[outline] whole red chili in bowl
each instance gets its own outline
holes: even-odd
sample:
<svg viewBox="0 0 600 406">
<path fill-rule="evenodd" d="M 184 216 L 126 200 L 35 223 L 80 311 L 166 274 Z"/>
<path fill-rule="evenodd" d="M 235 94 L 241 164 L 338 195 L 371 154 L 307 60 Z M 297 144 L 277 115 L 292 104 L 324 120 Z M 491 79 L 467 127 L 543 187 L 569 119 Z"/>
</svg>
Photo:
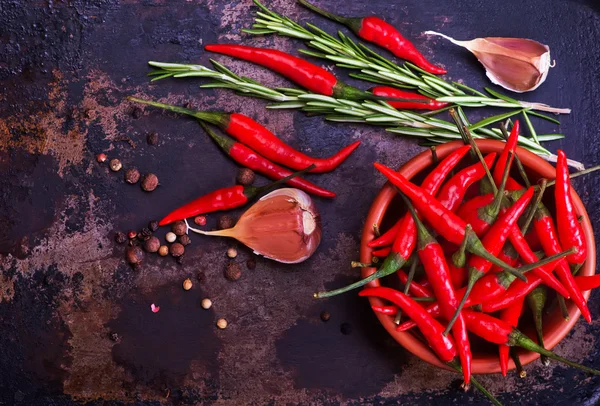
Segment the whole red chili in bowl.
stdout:
<svg viewBox="0 0 600 406">
<path fill-rule="evenodd" d="M 373 225 L 381 226 L 388 210 L 397 194 L 397 190 L 388 182 L 383 187 L 373 202 L 366 219 L 361 241 L 360 260 L 364 263 L 370 263 L 373 257 L 373 249 L 367 245 L 376 238 Z M 375 311 L 376 316 L 388 332 L 395 340 L 409 351 L 425 361 L 439 367 L 448 369 L 425 342 L 411 331 L 397 331 L 393 315 L 388 315 Z M 551 349 L 563 339 L 580 319 L 580 311 L 572 301 L 567 301 L 567 308 L 570 318 L 566 322 L 558 306 L 544 318 L 544 341 L 546 349 Z M 591 222 L 579 196 L 573 191 L 571 195 L 573 204 L 578 216 L 581 216 L 581 225 L 588 250 L 584 265 L 576 275 L 590 276 L 595 273 L 596 260 L 595 245 Z M 556 178 L 556 169 L 540 157 L 521 148 L 517 148 L 516 153 L 525 168 L 532 183 L 542 178 L 552 180 Z M 497 350 L 481 349 L 474 345 L 472 349 L 472 374 L 501 372 Z M 425 151 L 413 158 L 397 171 L 407 179 L 421 178 L 435 167 L 431 151 Z M 505 146 L 504 142 L 493 140 L 476 140 L 477 144 L 483 155 L 494 153 L 501 154 Z M 437 146 L 436 150 L 438 159 L 442 160 L 458 148 L 463 147 L 462 143 L 457 141 Z M 539 354 L 526 351 L 518 351 L 523 365 L 530 363 L 538 358 Z M 385 306 L 389 304 L 376 297 L 369 297 L 370 306 Z M 361 271 L 361 277 L 366 278 L 377 270 L 371 267 L 363 267 Z M 535 329 L 524 330 L 534 341 L 536 340 Z M 544 200 L 553 206 L 553 193 L 548 193 Z M 382 286 L 380 280 L 373 280 L 366 287 Z M 507 366 L 509 370 L 516 368 L 512 359 Z M 587 301 L 590 291 L 586 291 L 582 294 Z M 394 224 L 399 214 L 395 214 L 390 223 Z"/>
</svg>

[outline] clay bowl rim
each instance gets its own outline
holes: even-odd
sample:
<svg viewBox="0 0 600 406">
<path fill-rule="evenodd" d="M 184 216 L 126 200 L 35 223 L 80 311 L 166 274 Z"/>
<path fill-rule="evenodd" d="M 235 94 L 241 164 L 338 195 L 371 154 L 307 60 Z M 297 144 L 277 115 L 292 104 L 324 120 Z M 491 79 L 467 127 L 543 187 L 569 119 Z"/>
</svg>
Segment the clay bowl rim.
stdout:
<svg viewBox="0 0 600 406">
<path fill-rule="evenodd" d="M 382 188 L 374 200 L 366 219 L 361 241 L 360 258 L 362 262 L 367 263 L 371 261 L 373 249 L 368 247 L 367 243 L 375 238 L 373 228 L 374 224 L 380 225 L 389 205 L 396 194 L 395 190 L 388 182 Z M 387 331 L 397 342 L 410 352 L 425 361 L 441 368 L 450 369 L 438 359 L 426 344 L 409 332 L 397 332 L 392 317 L 375 312 L 376 316 Z M 570 317 L 569 322 L 564 322 L 558 308 L 554 311 L 545 324 L 544 338 L 547 349 L 552 349 L 570 332 L 579 319 L 580 311 L 570 300 L 567 304 Z M 574 203 L 579 214 L 583 217 L 582 224 L 588 249 L 588 255 L 584 266 L 580 271 L 579 275 L 591 275 L 595 274 L 596 258 L 595 243 L 591 221 L 579 196 L 573 191 Z M 549 180 L 556 178 L 555 168 L 542 158 L 524 149 L 519 147 L 516 152 L 525 167 L 530 171 Z M 412 158 L 397 171 L 409 179 L 426 169 L 433 163 L 431 153 L 427 150 Z M 500 373 L 498 358 L 492 355 L 486 356 L 473 356 L 472 370 L 473 374 Z M 501 152 L 504 147 L 505 143 L 497 140 L 477 140 L 476 143 L 483 153 Z M 443 159 L 454 150 L 463 145 L 460 140 L 436 146 L 439 159 Z M 529 364 L 538 358 L 539 354 L 531 352 L 522 352 L 520 357 L 523 365 Z M 374 272 L 375 268 L 361 268 L 361 277 L 365 278 Z M 370 305 L 377 306 L 384 304 L 380 298 L 369 298 Z M 366 286 L 374 287 L 381 285 L 377 279 Z M 514 361 L 510 360 L 509 365 L 509 370 L 515 369 Z M 587 302 L 590 295 L 590 291 L 585 291 L 584 296 Z"/>
</svg>

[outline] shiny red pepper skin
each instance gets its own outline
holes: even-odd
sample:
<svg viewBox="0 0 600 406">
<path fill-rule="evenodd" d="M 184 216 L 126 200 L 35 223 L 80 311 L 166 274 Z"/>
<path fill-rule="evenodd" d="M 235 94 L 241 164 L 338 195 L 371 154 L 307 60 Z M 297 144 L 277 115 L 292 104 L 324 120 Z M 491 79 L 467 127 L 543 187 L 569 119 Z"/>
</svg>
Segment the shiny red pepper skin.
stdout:
<svg viewBox="0 0 600 406">
<path fill-rule="evenodd" d="M 390 301 L 400 308 L 409 317 L 414 320 L 432 349 L 444 363 L 450 361 L 456 356 L 456 348 L 451 338 L 443 335 L 444 328 L 439 322 L 434 319 L 416 302 L 401 292 L 385 287 L 376 287 L 374 288 L 366 288 L 359 293 L 359 296 L 368 297 L 378 297 Z"/>
<path fill-rule="evenodd" d="M 510 326 L 516 329 L 523 308 L 525 297 L 522 297 L 505 309 L 502 310 L 499 316 L 499 318 Z M 502 376 L 507 376 L 509 357 L 509 353 L 510 347 L 504 344 L 499 344 L 499 357 Z"/>
<path fill-rule="evenodd" d="M 448 266 L 453 286 L 455 290 L 462 288 L 464 285 L 467 277 L 467 273 L 466 268 L 459 268 L 454 265 L 451 258 L 446 258 L 446 262 Z"/>
<path fill-rule="evenodd" d="M 421 284 L 413 280 L 409 286 L 409 292 L 415 297 L 423 298 L 424 297 L 432 297 L 434 296 L 430 289 L 425 287 Z M 397 274 L 399 278 L 401 283 L 405 285 L 408 281 L 408 275 L 402 270 L 398 270 Z"/>
<path fill-rule="evenodd" d="M 198 198 L 173 211 L 163 218 L 159 223 L 160 226 L 166 225 L 176 221 L 202 214 L 223 210 L 227 210 L 239 207 L 247 203 L 249 199 L 245 192 L 246 187 L 239 185 L 235 186 L 219 189 Z"/>
<path fill-rule="evenodd" d="M 565 257 L 569 263 L 575 265 L 580 265 L 585 262 L 587 255 L 587 250 L 585 238 L 582 228 L 578 220 L 578 216 L 572 200 L 572 192 L 566 155 L 562 150 L 557 150 L 557 175 L 555 189 L 555 199 L 558 235 L 561 246 L 566 249 L 573 247 L 578 249 L 577 253 Z"/>
<path fill-rule="evenodd" d="M 503 309 L 509 306 L 517 300 L 524 297 L 536 288 L 543 281 L 537 275 L 528 275 L 528 282 L 517 280 L 513 282 L 504 295 L 492 299 L 481 304 L 482 312 L 491 313 Z"/>
<path fill-rule="evenodd" d="M 492 173 L 496 185 L 500 185 L 507 162 L 509 152 L 515 153 L 516 151 L 520 129 L 520 125 L 519 120 L 515 120 L 510 135 L 495 167 Z M 523 187 L 516 181 L 513 178 L 509 177 L 506 184 L 505 189 L 509 191 L 522 189 Z"/>
<path fill-rule="evenodd" d="M 498 319 L 484 313 L 472 311 L 473 310 L 463 309 L 463 316 L 470 331 L 489 342 L 501 345 L 505 345 L 509 343 L 509 338 L 514 329 L 508 324 Z"/>
<path fill-rule="evenodd" d="M 543 208 L 537 210 L 533 223 L 544 251 L 548 255 L 552 255 L 562 250 L 554 223 L 547 209 Z M 591 321 L 591 314 L 584 298 L 574 279 L 566 259 L 562 259 L 556 265 L 554 269 L 559 279 L 569 293 L 571 298 L 580 310 L 585 319 L 589 322 Z"/>
<path fill-rule="evenodd" d="M 430 194 L 435 195 L 442 184 L 446 177 L 470 149 L 470 146 L 464 146 L 454 151 L 450 154 L 431 171 L 424 180 L 421 187 Z M 368 247 L 378 247 L 392 244 L 394 241 L 396 236 L 403 226 L 403 219 L 406 217 L 413 219 L 408 212 L 404 217 L 399 220 L 396 223 L 392 228 L 378 238 L 368 243 Z M 416 231 L 414 237 L 416 240 Z"/>
<path fill-rule="evenodd" d="M 462 204 L 456 212 L 459 217 L 472 226 L 473 231 L 480 237 L 486 232 L 490 225 L 478 216 L 478 210 L 490 204 L 494 201 L 494 194 L 485 194 L 474 197 Z"/>
<path fill-rule="evenodd" d="M 416 48 L 412 43 L 402 36 L 398 30 L 388 23 L 378 17 L 370 16 L 362 18 L 362 23 L 357 35 L 366 40 L 382 47 L 386 49 L 398 57 L 413 63 L 429 73 L 436 74 L 445 74 L 447 71 L 430 63 Z"/>
<path fill-rule="evenodd" d="M 372 254 L 373 256 L 380 257 L 387 257 L 391 251 L 391 247 L 384 247 L 373 251 Z"/>
<path fill-rule="evenodd" d="M 596 274 L 591 276 L 579 276 L 575 277 L 575 281 L 577 285 L 581 291 L 586 291 L 594 289 L 600 286 L 600 274 Z"/>
<path fill-rule="evenodd" d="M 370 90 L 374 95 L 391 98 L 419 99 L 429 101 L 428 103 L 417 103 L 393 101 L 389 101 L 388 104 L 397 109 L 411 109 L 434 110 L 443 108 L 449 105 L 450 103 L 440 102 L 420 94 L 406 91 L 391 87 L 385 86 L 377 86 Z"/>
</svg>

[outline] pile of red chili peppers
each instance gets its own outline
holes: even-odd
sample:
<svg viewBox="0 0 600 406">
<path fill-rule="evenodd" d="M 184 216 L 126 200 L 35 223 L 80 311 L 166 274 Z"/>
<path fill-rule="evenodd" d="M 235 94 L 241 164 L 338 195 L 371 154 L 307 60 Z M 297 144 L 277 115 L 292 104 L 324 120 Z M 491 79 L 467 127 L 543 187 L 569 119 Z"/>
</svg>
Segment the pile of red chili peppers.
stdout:
<svg viewBox="0 0 600 406">
<path fill-rule="evenodd" d="M 469 335 L 473 334 L 499 346 L 499 364 L 503 375 L 507 374 L 510 355 L 519 366 L 518 354 L 509 351 L 509 346 L 518 346 L 540 353 L 545 364 L 553 359 L 595 374 L 600 372 L 564 359 L 544 348 L 543 313 L 556 300 L 565 309 L 564 299 L 572 300 L 588 323 L 591 319 L 583 292 L 600 287 L 600 275 L 576 276 L 587 257 L 586 239 L 573 200 L 566 155 L 559 149 L 555 181 L 539 180 L 537 186 L 531 187 L 525 171 L 520 170 L 521 182 L 511 175 L 511 165 L 515 162 L 523 169 L 515 148 L 520 124 L 516 122 L 498 159 L 495 153 L 482 157 L 475 143 L 456 149 L 433 167 L 419 187 L 395 171 L 376 162 L 375 166 L 395 186 L 404 200 L 408 210 L 389 230 L 369 242 L 374 254 L 385 257 L 384 262 L 376 261 L 369 265 L 377 268 L 372 275 L 353 284 L 333 291 L 317 293 L 315 297 L 328 297 L 362 286 L 388 275 L 397 274 L 403 290 L 382 286 L 365 288 L 358 295 L 383 299 L 390 304 L 372 307 L 375 311 L 395 318 L 398 331 L 407 331 L 416 327 L 440 360 L 454 367 L 459 360 L 465 383 L 471 380 L 471 351 Z M 516 329 L 519 323 L 536 325 L 537 343 Z M 554 195 L 545 199 L 556 206 L 554 218 L 544 202 L 544 193 L 553 183 Z M 457 166 L 468 156 L 480 158 L 459 171 Z M 530 307 L 534 323 L 523 319 L 526 305 Z"/>
</svg>

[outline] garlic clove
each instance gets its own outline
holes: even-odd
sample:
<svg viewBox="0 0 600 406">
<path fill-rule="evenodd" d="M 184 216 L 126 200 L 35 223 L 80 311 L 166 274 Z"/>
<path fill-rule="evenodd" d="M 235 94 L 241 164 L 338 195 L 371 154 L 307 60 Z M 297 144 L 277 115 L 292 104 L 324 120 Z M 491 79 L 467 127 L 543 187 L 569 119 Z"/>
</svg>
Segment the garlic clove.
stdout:
<svg viewBox="0 0 600 406">
<path fill-rule="evenodd" d="M 468 41 L 460 41 L 434 31 L 427 31 L 426 34 L 442 36 L 455 44 L 471 51 L 485 67 L 488 78 L 494 83 L 514 92 L 520 93 L 534 90 L 546 80 L 550 67 L 552 67 L 549 47 L 531 39 L 494 37 L 478 38 Z"/>
</svg>

